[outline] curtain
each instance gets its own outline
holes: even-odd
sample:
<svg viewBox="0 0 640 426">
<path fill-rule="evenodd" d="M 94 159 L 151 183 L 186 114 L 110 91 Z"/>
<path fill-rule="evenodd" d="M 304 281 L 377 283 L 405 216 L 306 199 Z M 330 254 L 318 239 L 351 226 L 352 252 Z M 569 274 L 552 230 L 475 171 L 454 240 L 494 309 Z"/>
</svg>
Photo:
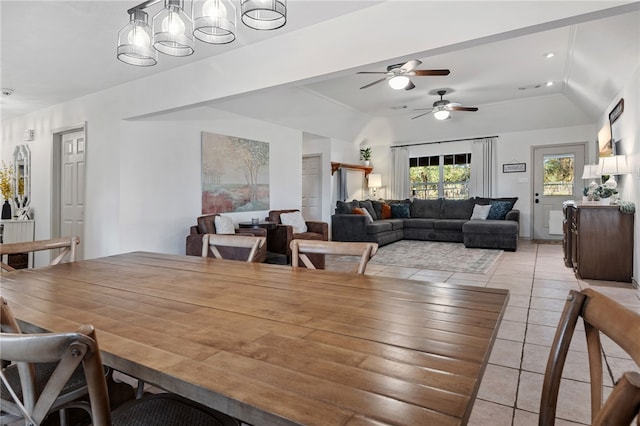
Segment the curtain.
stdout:
<svg viewBox="0 0 640 426">
<path fill-rule="evenodd" d="M 472 141 L 471 164 L 471 174 L 470 181 L 469 196 L 491 197 L 493 196 L 495 176 L 495 138 L 485 138 Z"/>
<path fill-rule="evenodd" d="M 410 180 L 409 173 L 409 151 L 407 147 L 391 148 L 391 173 L 389 181 L 389 185 L 390 193 L 387 198 L 399 200 L 409 198 L 409 184 Z"/>
</svg>

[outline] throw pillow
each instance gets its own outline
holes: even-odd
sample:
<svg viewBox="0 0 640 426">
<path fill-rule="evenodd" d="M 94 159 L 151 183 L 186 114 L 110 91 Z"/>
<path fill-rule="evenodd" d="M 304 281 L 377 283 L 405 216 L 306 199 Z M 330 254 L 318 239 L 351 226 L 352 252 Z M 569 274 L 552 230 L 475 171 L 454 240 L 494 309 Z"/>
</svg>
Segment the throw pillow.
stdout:
<svg viewBox="0 0 640 426">
<path fill-rule="evenodd" d="M 392 218 L 409 218 L 410 216 L 410 207 L 408 204 L 402 203 L 398 203 L 400 204 L 391 204 L 391 212 Z"/>
<path fill-rule="evenodd" d="M 305 221 L 300 211 L 297 211 L 289 213 L 281 213 L 280 218 L 282 224 L 292 226 L 294 234 L 305 233 L 308 229 Z"/>
<path fill-rule="evenodd" d="M 388 219 L 392 217 L 391 206 L 387 204 L 383 204 L 382 206 L 381 215 L 381 219 Z"/>
<path fill-rule="evenodd" d="M 233 221 L 231 217 L 223 216 L 215 216 L 214 221 L 216 234 L 235 234 L 235 229 Z"/>
<path fill-rule="evenodd" d="M 363 215 L 367 217 L 367 223 L 373 223 L 373 220 L 369 212 L 364 208 L 354 208 L 353 210 L 353 214 Z"/>
<path fill-rule="evenodd" d="M 359 207 L 362 208 L 366 209 L 370 215 L 372 219 L 376 219 L 378 218 L 374 209 L 372 202 L 368 200 L 363 200 L 365 201 L 359 201 Z"/>
<path fill-rule="evenodd" d="M 496 201 L 492 200 L 490 203 L 490 210 L 487 219 L 494 220 L 504 220 L 508 211 L 510 211 L 512 207 L 512 203 L 509 201 Z"/>
<path fill-rule="evenodd" d="M 491 205 L 480 205 L 478 204 L 474 206 L 474 207 L 472 215 L 470 219 L 473 220 L 486 220 L 488 216 L 491 209 Z"/>
</svg>

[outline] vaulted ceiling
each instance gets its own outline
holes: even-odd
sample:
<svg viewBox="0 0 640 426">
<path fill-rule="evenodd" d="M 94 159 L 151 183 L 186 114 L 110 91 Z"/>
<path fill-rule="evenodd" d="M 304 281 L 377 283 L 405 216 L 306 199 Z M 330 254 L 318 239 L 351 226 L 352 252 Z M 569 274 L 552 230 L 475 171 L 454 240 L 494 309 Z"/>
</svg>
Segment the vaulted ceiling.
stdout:
<svg viewBox="0 0 640 426">
<path fill-rule="evenodd" d="M 426 50 L 404 51 L 398 57 L 380 56 L 377 61 L 290 83 L 208 102 L 209 107 L 232 112 L 317 134 L 347 140 L 355 140 L 364 127 L 371 126 L 389 129 L 395 142 L 412 141 L 426 136 L 430 139 L 487 135 L 496 133 L 597 123 L 605 109 L 640 63 L 640 8 L 638 2 L 603 2 L 601 10 L 544 25 Z M 2 119 L 6 120 L 58 103 L 195 62 L 271 38 L 301 34 L 308 28 L 349 15 L 357 18 L 369 9 L 387 6 L 410 7 L 412 2 L 394 1 L 289 1 L 288 23 L 281 31 L 257 32 L 239 28 L 237 42 L 223 47 L 197 44 L 195 55 L 186 59 L 161 56 L 159 64 L 151 69 L 126 66 L 115 59 L 116 33 L 127 21 L 126 10 L 137 2 L 107 1 L 4 1 L 0 3 L 1 21 L 1 87 L 15 89 L 14 95 L 1 98 Z M 422 60 L 419 69 L 451 69 L 451 75 L 444 77 L 413 77 L 416 89 L 394 91 L 384 82 L 365 89 L 359 89 L 379 76 L 355 74 L 359 71 L 383 71 L 388 65 L 405 62 L 410 59 Z M 466 20 L 448 15 L 424 19 L 424 32 L 415 28 L 407 29 L 408 37 L 440 38 L 464 29 Z M 430 107 L 437 98 L 437 90 L 447 90 L 445 98 L 463 105 L 479 107 L 479 112 L 454 112 L 449 120 L 437 121 L 431 115 L 410 119 L 421 112 L 413 110 Z M 332 61 L 331 52 L 310 52 L 304 61 Z M 366 40 L 369 35 L 352 28 L 353 36 Z M 255 76 L 259 79 L 261 67 L 255 64 Z M 189 116 L 189 109 L 182 109 L 179 116 Z M 568 8 L 583 2 L 566 2 Z M 549 52 L 556 53 L 552 59 L 544 56 Z M 365 47 L 376 51 L 376 44 Z"/>
</svg>

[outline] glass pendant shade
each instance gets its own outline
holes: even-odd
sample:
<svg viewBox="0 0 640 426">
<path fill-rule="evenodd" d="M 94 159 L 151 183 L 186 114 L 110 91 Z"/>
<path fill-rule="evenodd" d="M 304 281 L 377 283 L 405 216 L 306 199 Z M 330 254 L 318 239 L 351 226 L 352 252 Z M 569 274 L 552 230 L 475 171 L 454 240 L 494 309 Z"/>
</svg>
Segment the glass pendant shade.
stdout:
<svg viewBox="0 0 640 426">
<path fill-rule="evenodd" d="M 188 56 L 194 53 L 193 24 L 191 18 L 184 12 L 184 0 L 165 0 L 165 7 L 153 17 L 153 45 L 155 49 L 162 53 L 172 56 Z"/>
<path fill-rule="evenodd" d="M 151 29 L 148 24 L 148 17 L 147 13 L 141 10 L 134 10 L 130 15 L 130 21 L 118 34 L 117 58 L 121 61 L 131 65 L 142 66 L 152 66 L 157 63 L 158 55 L 157 51 L 152 46 L 152 34 Z"/>
<path fill-rule="evenodd" d="M 450 112 L 442 107 L 436 107 L 436 108 L 433 113 L 435 118 L 438 120 L 445 120 L 449 118 L 450 118 Z"/>
<path fill-rule="evenodd" d="M 258 30 L 271 30 L 279 28 L 286 24 L 286 10 L 287 12 L 286 0 L 241 0 L 241 18 L 243 23 L 249 27 Z"/>
<path fill-rule="evenodd" d="M 397 90 L 405 89 L 410 82 L 410 79 L 406 76 L 401 75 L 397 75 L 388 80 L 388 84 L 392 89 Z"/>
<path fill-rule="evenodd" d="M 236 10 L 234 5 L 228 0 L 198 0 L 193 2 L 193 21 L 194 29 L 193 33 L 196 38 L 204 42 L 214 44 L 225 44 L 235 41 L 236 23 Z"/>
</svg>

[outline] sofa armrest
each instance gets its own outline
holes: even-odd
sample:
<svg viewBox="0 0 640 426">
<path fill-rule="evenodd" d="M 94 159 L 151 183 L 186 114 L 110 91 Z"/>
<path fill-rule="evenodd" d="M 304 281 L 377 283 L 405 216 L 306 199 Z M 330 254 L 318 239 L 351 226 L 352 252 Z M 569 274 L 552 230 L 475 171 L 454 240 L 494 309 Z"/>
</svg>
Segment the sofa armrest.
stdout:
<svg viewBox="0 0 640 426">
<path fill-rule="evenodd" d="M 366 241 L 366 233 L 367 217 L 363 215 L 351 214 L 336 214 L 332 216 L 332 221 L 331 225 L 332 229 L 331 239 L 335 241 Z"/>
<path fill-rule="evenodd" d="M 190 235 L 194 235 L 199 234 L 198 226 L 196 225 L 190 227 Z"/>
<path fill-rule="evenodd" d="M 509 220 L 519 222 L 520 215 L 520 211 L 517 209 L 513 209 L 506 213 L 505 220 Z"/>
<path fill-rule="evenodd" d="M 318 233 L 323 235 L 323 240 L 327 241 L 328 239 L 329 234 L 328 229 L 328 223 L 320 221 L 306 221 L 307 229 L 308 227 L 308 232 Z"/>
</svg>

